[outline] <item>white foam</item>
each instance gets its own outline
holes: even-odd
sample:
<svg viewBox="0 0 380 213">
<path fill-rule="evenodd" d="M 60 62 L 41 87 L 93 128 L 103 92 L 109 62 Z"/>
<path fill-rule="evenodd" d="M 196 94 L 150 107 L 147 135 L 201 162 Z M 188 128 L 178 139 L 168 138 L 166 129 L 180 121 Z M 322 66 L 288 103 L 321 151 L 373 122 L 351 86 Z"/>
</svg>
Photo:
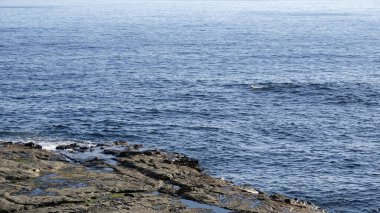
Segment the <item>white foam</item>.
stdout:
<svg viewBox="0 0 380 213">
<path fill-rule="evenodd" d="M 262 85 L 252 84 L 251 87 L 253 89 L 262 89 L 266 87 L 267 86 Z"/>
<path fill-rule="evenodd" d="M 73 143 L 77 143 L 78 145 L 87 146 L 94 145 L 94 143 L 89 141 L 85 141 L 67 140 L 62 140 L 48 139 L 38 138 L 35 138 L 31 139 L 25 139 L 14 141 L 12 142 L 18 142 L 27 143 L 31 142 L 42 146 L 43 149 L 48 150 L 55 150 L 57 146 L 62 145 L 68 145 Z"/>
<path fill-rule="evenodd" d="M 55 149 L 58 145 L 62 145 L 60 144 L 58 144 L 46 142 L 38 142 L 38 144 L 42 146 L 43 149 L 48 150 L 55 150 Z"/>
<path fill-rule="evenodd" d="M 43 149 L 48 150 L 55 150 L 57 146 L 62 145 L 67 145 L 75 143 L 82 146 L 89 146 L 94 145 L 94 143 L 87 141 L 74 141 L 68 140 L 70 141 L 49 141 L 37 142 L 38 144 L 42 146 Z"/>
</svg>

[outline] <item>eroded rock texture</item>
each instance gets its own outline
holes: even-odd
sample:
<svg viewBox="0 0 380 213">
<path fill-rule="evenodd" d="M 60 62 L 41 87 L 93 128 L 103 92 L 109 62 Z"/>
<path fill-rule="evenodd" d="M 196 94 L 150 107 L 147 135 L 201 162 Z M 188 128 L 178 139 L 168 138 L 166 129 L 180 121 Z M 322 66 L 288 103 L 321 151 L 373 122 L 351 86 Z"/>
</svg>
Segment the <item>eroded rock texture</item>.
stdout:
<svg viewBox="0 0 380 213">
<path fill-rule="evenodd" d="M 95 147 L 82 147 L 76 144 L 58 147 L 59 153 L 44 150 L 36 144 L 17 144 L 0 142 L 0 212 L 296 212 L 305 213 L 324 212 L 321 209 L 310 203 L 277 195 L 270 196 L 251 188 L 237 186 L 228 181 L 212 177 L 202 172 L 198 161 L 178 153 L 169 153 L 156 150 L 139 151 L 141 145 L 129 145 L 125 142 L 119 141 L 112 143 L 99 145 Z"/>
</svg>

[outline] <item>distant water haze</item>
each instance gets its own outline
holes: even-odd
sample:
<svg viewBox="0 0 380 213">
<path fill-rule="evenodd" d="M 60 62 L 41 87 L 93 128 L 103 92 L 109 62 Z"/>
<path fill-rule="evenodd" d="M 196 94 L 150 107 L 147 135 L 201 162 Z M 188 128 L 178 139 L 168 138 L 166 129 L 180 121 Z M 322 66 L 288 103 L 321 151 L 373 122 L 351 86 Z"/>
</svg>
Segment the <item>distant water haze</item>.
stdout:
<svg viewBox="0 0 380 213">
<path fill-rule="evenodd" d="M 61 143 L 98 143 L 116 140 L 125 140 L 163 149 L 182 152 L 200 159 L 203 166 L 210 174 L 232 180 L 240 184 L 248 184 L 270 193 L 280 193 L 314 202 L 332 212 L 380 212 L 380 58 L 380 1 L 325 0 L 193 1 L 131 1 L 113 0 L 109 1 L 71 0 L 0 0 L 0 140 L 23 141 L 35 141 L 51 149 Z"/>
</svg>

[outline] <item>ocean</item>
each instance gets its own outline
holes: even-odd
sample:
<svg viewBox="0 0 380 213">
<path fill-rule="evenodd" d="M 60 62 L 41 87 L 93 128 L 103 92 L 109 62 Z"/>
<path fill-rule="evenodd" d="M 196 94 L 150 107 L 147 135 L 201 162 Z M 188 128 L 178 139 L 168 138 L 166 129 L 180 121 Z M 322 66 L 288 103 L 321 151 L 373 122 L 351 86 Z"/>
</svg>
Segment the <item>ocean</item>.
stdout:
<svg viewBox="0 0 380 213">
<path fill-rule="evenodd" d="M 124 140 L 170 151 L 178 151 L 199 159 L 204 169 L 210 174 L 228 179 L 240 184 L 247 184 L 269 193 L 279 193 L 311 201 L 331 212 L 380 212 L 380 1 L 376 0 L 228 0 L 224 1 L 176 0 L 0 0 L 0 141 L 34 141 L 51 150 L 58 144 L 73 143 L 94 144 L 117 140 Z"/>
</svg>

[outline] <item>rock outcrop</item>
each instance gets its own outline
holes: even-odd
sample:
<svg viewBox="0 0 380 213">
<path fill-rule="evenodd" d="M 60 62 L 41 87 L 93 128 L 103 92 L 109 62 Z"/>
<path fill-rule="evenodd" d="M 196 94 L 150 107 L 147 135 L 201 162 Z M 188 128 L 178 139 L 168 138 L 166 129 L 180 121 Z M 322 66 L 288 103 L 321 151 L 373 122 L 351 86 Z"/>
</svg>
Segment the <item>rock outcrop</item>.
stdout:
<svg viewBox="0 0 380 213">
<path fill-rule="evenodd" d="M 178 153 L 169 153 L 158 150 L 146 150 L 140 151 L 141 145 L 130 145 L 125 142 L 118 142 L 89 147 L 85 147 L 74 144 L 59 147 L 57 152 L 43 150 L 39 145 L 30 143 L 25 144 L 5 142 L 0 142 L 0 212 L 291 212 L 308 213 L 325 212 L 311 203 L 278 195 L 268 195 L 253 188 L 238 186 L 228 181 L 212 177 L 203 172 L 197 160 Z"/>
</svg>

